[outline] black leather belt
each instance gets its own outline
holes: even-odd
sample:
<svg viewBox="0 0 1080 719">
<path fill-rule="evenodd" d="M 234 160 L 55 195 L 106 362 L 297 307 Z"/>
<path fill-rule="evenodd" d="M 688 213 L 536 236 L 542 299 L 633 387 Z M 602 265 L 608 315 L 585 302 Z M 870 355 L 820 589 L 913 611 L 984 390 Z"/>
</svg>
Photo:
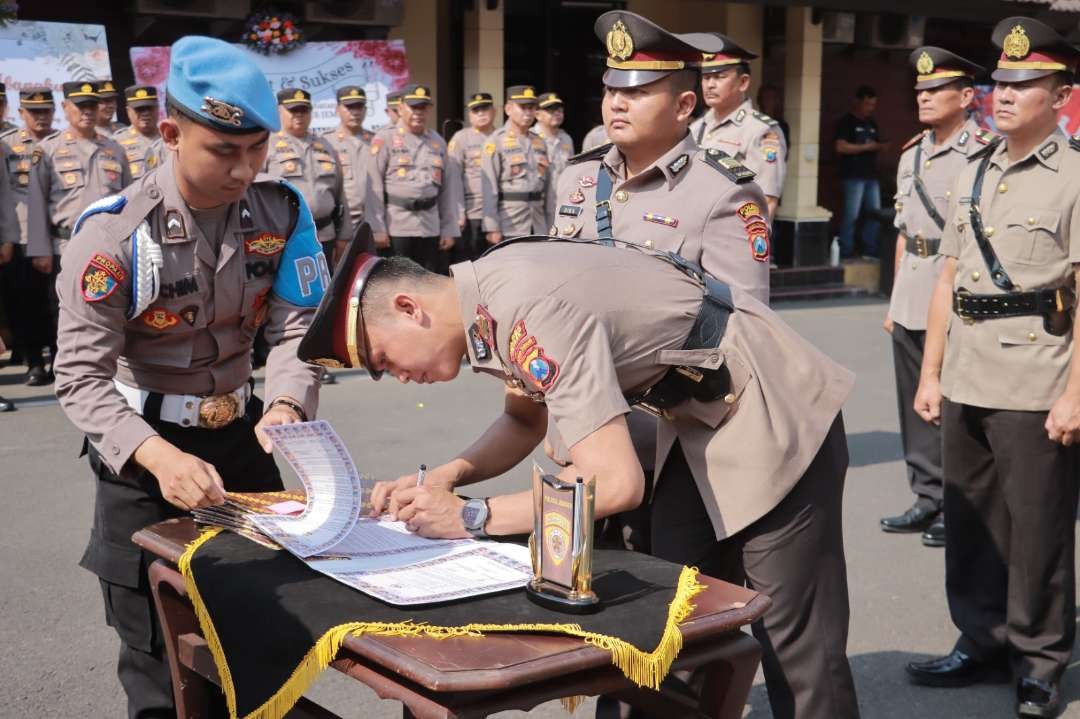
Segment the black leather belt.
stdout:
<svg viewBox="0 0 1080 719">
<path fill-rule="evenodd" d="M 1072 288 L 1063 287 L 1055 289 L 1046 289 L 1023 292 L 1012 292 L 1004 294 L 982 295 L 968 293 L 962 290 L 953 293 L 953 312 L 962 319 L 972 321 L 999 318 L 1026 316 L 1047 316 L 1057 313 L 1064 313 L 1071 309 L 1075 303 L 1075 294 Z"/>
<path fill-rule="evenodd" d="M 438 202 L 438 196 L 427 198 L 405 198 L 391 195 L 387 195 L 386 199 L 387 203 L 411 211 L 420 211 L 429 209 L 435 206 Z"/>
<path fill-rule="evenodd" d="M 332 215 L 320 219 L 316 219 L 315 222 L 317 230 L 320 230 L 328 226 L 334 222 L 334 217 Z"/>
<path fill-rule="evenodd" d="M 543 200 L 543 192 L 538 191 L 536 192 L 499 192 L 499 199 L 505 201 L 527 201 L 529 202 Z"/>
<path fill-rule="evenodd" d="M 66 227 L 54 226 L 52 229 L 52 233 L 54 237 L 61 239 L 67 240 L 71 238 L 72 234 L 71 229 Z"/>
<path fill-rule="evenodd" d="M 920 236 L 913 237 L 905 235 L 906 241 L 905 247 L 907 252 L 923 258 L 938 255 L 941 239 L 927 239 Z"/>
</svg>

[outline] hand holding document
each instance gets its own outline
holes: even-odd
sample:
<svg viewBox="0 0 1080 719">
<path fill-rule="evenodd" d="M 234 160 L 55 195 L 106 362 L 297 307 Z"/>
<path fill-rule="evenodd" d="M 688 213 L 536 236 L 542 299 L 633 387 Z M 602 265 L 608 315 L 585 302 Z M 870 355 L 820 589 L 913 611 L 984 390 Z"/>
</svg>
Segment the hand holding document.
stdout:
<svg viewBox="0 0 1080 719">
<path fill-rule="evenodd" d="M 388 603 L 402 605 L 442 602 L 523 587 L 531 577 L 530 553 L 524 546 L 468 539 L 442 540 L 427 539 L 408 531 L 403 523 L 367 516 L 374 479 L 361 476 L 341 439 L 326 421 L 317 421 L 264 428 L 275 447 L 287 460 L 304 487 L 307 500 L 301 504 L 291 492 L 247 495 L 230 494 L 225 506 L 195 511 L 196 521 L 229 529 L 261 543 L 271 542 L 299 557 L 315 570 Z"/>
</svg>

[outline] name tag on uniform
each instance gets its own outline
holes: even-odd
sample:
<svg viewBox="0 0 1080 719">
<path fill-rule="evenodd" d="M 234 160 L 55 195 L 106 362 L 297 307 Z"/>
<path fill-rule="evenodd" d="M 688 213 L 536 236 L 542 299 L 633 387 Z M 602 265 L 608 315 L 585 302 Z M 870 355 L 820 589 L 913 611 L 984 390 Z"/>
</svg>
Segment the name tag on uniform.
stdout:
<svg viewBox="0 0 1080 719">
<path fill-rule="evenodd" d="M 558 214 L 564 216 L 576 217 L 580 215 L 582 211 L 582 208 L 574 205 L 561 205 Z"/>
</svg>

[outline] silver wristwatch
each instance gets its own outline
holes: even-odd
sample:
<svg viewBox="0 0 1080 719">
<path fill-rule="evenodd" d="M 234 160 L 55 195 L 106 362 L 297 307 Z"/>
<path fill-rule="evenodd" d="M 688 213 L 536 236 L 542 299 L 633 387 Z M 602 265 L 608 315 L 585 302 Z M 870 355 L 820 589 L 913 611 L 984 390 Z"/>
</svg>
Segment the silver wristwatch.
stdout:
<svg viewBox="0 0 1080 719">
<path fill-rule="evenodd" d="M 462 520 L 465 528 L 473 537 L 480 538 L 485 538 L 488 536 L 484 530 L 485 526 L 490 514 L 487 499 L 480 498 L 467 500 L 462 508 L 461 513 Z"/>
</svg>

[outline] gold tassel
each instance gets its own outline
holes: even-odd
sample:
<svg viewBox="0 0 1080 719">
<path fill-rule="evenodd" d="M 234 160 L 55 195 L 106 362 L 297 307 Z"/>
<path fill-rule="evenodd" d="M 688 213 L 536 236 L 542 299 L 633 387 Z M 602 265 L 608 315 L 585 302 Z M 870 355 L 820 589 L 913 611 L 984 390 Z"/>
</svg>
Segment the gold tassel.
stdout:
<svg viewBox="0 0 1080 719">
<path fill-rule="evenodd" d="M 580 638 L 611 653 L 613 663 L 635 684 L 658 690 L 682 646 L 682 636 L 678 627 L 694 610 L 691 600 L 707 588 L 697 581 L 697 568 L 683 567 L 660 642 L 652 652 L 646 653 L 618 638 L 585 631 L 578 624 L 520 624 L 516 625 L 472 624 L 459 627 L 436 626 L 409 621 L 397 623 L 371 622 L 350 622 L 332 627 L 323 634 L 278 691 L 260 707 L 247 715 L 244 719 L 282 719 L 301 697 L 318 675 L 333 661 L 345 638 L 350 635 L 409 636 L 439 639 L 464 636 L 482 636 L 483 632 L 538 632 L 559 633 Z M 189 563 L 196 550 L 222 530 L 215 528 L 206 531 L 186 548 L 178 563 L 199 623 L 218 670 L 231 719 L 237 719 L 235 690 L 228 665 L 216 631 L 196 587 Z M 571 713 L 579 705 L 581 697 L 569 697 L 561 700 Z"/>
<path fill-rule="evenodd" d="M 565 711 L 569 714 L 574 714 L 580 706 L 588 697 L 580 695 L 576 695 L 574 696 L 560 698 L 560 702 Z"/>
</svg>

